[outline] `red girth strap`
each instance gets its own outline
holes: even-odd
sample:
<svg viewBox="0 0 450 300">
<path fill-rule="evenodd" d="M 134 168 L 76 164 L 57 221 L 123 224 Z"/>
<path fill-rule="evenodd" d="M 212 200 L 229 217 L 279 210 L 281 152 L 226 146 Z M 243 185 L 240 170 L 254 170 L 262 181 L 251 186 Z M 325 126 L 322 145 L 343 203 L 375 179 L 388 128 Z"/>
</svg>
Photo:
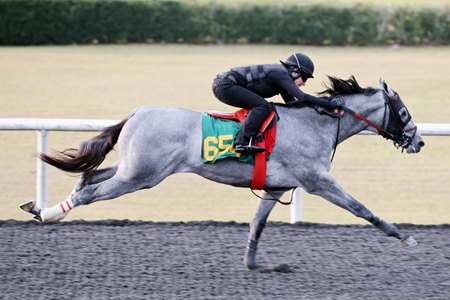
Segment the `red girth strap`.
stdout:
<svg viewBox="0 0 450 300">
<path fill-rule="evenodd" d="M 267 159 L 274 147 L 276 138 L 277 124 L 275 124 L 272 128 L 268 129 L 267 128 L 270 123 L 275 116 L 276 115 L 275 111 L 272 111 L 263 123 L 260 129 L 263 133 L 263 139 L 261 142 L 257 142 L 255 145 L 266 149 L 266 151 L 253 154 L 255 162 L 252 182 L 251 185 L 251 189 L 262 190 L 264 187 L 266 176 Z"/>
</svg>

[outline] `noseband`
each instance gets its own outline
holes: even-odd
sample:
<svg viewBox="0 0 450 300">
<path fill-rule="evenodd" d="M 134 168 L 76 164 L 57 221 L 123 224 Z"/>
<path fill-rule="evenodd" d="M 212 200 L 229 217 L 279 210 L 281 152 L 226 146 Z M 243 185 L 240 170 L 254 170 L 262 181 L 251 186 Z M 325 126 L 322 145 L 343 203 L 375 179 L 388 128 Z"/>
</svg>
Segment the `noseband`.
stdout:
<svg viewBox="0 0 450 300">
<path fill-rule="evenodd" d="M 390 97 L 386 92 L 383 91 L 385 100 L 385 116 L 386 114 L 386 105 L 390 106 L 389 107 L 389 113 L 390 115 L 388 123 L 385 129 L 379 134 L 388 139 L 393 141 L 396 148 L 402 148 L 402 151 L 410 146 L 416 134 L 417 130 L 417 126 L 413 126 L 409 128 L 405 128 L 411 119 L 409 112 L 397 93 Z M 413 131 L 413 134 L 409 136 L 405 133 Z M 384 119 L 383 122 L 384 125 Z"/>
<path fill-rule="evenodd" d="M 389 140 L 392 140 L 394 145 L 397 149 L 402 147 L 402 151 L 411 145 L 417 131 L 417 126 L 406 128 L 407 125 L 411 119 L 409 112 L 397 93 L 390 97 L 385 91 L 382 91 L 385 99 L 385 107 L 382 128 L 363 116 L 347 107 L 343 106 L 340 109 L 363 121 L 370 126 L 376 129 L 379 135 Z M 336 141 L 333 154 L 331 160 L 333 160 L 339 138 L 340 120 L 340 116 L 338 119 L 338 125 Z M 389 118 L 386 125 L 386 120 L 388 108 L 389 106 Z M 409 136 L 405 133 L 413 131 L 413 135 Z M 341 118 L 344 114 L 340 114 Z"/>
</svg>

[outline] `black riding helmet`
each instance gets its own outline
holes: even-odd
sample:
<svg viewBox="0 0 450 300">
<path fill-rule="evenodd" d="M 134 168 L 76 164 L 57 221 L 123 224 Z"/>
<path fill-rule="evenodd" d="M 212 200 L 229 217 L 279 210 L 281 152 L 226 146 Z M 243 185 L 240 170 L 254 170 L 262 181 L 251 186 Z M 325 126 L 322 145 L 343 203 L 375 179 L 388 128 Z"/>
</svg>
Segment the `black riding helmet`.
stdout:
<svg viewBox="0 0 450 300">
<path fill-rule="evenodd" d="M 314 70 L 314 65 L 311 59 L 307 55 L 300 53 L 294 53 L 287 58 L 286 61 L 280 61 L 283 65 L 288 70 L 289 74 L 294 80 L 301 77 L 304 83 L 309 78 L 314 78 L 313 74 Z"/>
</svg>

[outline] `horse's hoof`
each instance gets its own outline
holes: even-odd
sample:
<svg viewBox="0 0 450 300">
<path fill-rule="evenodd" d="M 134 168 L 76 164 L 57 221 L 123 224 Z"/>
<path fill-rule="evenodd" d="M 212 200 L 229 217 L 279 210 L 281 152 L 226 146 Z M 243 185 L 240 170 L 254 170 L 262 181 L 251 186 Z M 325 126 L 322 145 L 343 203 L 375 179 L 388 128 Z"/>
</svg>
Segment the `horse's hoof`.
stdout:
<svg viewBox="0 0 450 300">
<path fill-rule="evenodd" d="M 20 208 L 25 211 L 31 214 L 33 214 L 35 219 L 42 221 L 42 220 L 40 217 L 40 212 L 41 210 L 35 206 L 35 202 L 32 200 L 30 201 L 29 201 L 20 205 Z"/>
<path fill-rule="evenodd" d="M 32 201 L 29 201 L 20 205 L 20 208 L 25 211 L 31 213 L 32 209 L 36 206 L 35 205 L 34 201 L 30 200 Z"/>
<path fill-rule="evenodd" d="M 263 268 L 260 265 L 256 264 L 244 264 L 246 269 L 252 271 L 253 271 Z"/>
<path fill-rule="evenodd" d="M 403 239 L 400 241 L 402 249 L 403 248 L 408 247 L 412 247 L 418 245 L 418 242 L 411 236 L 407 237 L 409 238 Z"/>
<path fill-rule="evenodd" d="M 43 222 L 42 218 L 38 215 L 35 215 L 33 218 L 38 221 L 41 222 Z"/>
</svg>

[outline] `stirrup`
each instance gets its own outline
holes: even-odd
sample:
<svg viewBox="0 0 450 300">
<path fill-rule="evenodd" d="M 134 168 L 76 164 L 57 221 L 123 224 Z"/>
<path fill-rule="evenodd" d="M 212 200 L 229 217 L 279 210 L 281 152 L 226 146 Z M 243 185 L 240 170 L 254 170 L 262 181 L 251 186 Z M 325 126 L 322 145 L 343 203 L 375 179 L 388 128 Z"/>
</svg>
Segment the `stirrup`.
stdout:
<svg viewBox="0 0 450 300">
<path fill-rule="evenodd" d="M 267 150 L 265 148 L 254 145 L 252 145 L 252 138 L 250 138 L 250 142 L 247 145 L 243 144 L 236 144 L 235 147 L 235 152 L 240 153 L 247 153 L 247 154 L 263 152 Z"/>
</svg>

